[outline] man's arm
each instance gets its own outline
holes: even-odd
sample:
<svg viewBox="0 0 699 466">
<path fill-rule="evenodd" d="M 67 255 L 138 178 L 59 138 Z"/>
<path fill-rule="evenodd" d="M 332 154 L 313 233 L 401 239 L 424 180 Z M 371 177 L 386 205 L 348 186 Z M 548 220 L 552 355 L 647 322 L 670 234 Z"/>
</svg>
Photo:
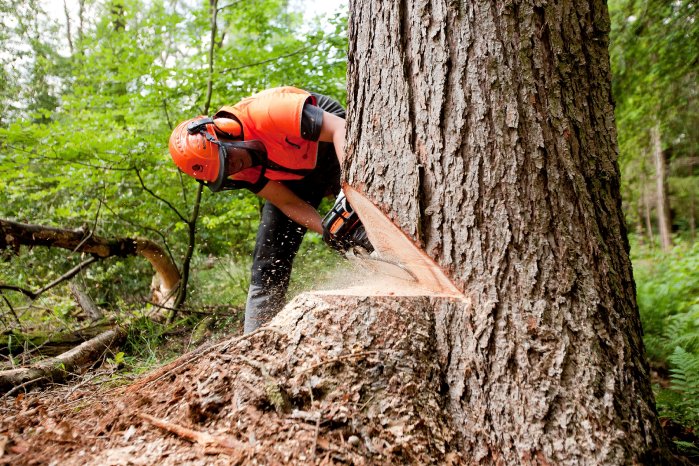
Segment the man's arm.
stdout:
<svg viewBox="0 0 699 466">
<path fill-rule="evenodd" d="M 342 166 L 345 156 L 344 146 L 345 144 L 345 120 L 334 114 L 326 112 L 323 112 L 323 120 L 320 133 L 319 141 L 329 142 L 333 142 L 338 159 Z"/>
<path fill-rule="evenodd" d="M 270 202 L 284 213 L 288 217 L 297 223 L 319 234 L 323 233 L 321 217 L 317 211 L 309 204 L 300 198 L 285 186 L 276 181 L 270 181 L 257 194 Z"/>
</svg>

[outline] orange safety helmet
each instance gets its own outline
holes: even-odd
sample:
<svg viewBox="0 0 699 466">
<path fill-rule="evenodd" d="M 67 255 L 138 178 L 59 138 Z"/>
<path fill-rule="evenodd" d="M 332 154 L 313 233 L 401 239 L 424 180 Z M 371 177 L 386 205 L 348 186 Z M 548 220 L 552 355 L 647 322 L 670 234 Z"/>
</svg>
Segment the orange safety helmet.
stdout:
<svg viewBox="0 0 699 466">
<path fill-rule="evenodd" d="M 205 116 L 200 116 L 180 123 L 173 131 L 169 140 L 169 151 L 174 162 L 183 172 L 201 182 L 215 192 L 223 189 L 228 175 L 227 171 L 227 146 L 245 149 L 250 152 L 253 160 L 257 162 L 265 155 L 264 146 L 258 141 L 223 142 L 219 138 L 219 132 L 223 137 L 239 138 L 242 132 L 240 124 L 234 120 L 226 118 L 213 119 Z"/>
</svg>

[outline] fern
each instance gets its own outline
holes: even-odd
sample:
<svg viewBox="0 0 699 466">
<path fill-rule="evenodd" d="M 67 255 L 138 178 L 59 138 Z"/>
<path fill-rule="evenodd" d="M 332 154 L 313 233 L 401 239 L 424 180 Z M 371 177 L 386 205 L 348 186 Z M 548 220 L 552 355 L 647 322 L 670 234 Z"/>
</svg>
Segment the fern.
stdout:
<svg viewBox="0 0 699 466">
<path fill-rule="evenodd" d="M 657 366 L 669 368 L 669 381 L 667 388 L 661 388 L 659 384 L 655 384 L 656 404 L 660 416 L 684 427 L 689 432 L 699 432 L 699 241 L 690 248 L 680 245 L 667 255 L 649 254 L 634 258 L 634 273 L 637 284 L 637 300 L 644 331 L 644 341 L 648 358 Z M 682 439 L 674 439 L 679 449 L 691 454 L 699 451 L 699 445 Z"/>
<path fill-rule="evenodd" d="M 662 343 L 668 353 L 674 351 L 676 347 L 680 347 L 686 351 L 695 353 L 699 352 L 699 307 L 695 304 L 688 308 L 688 312 L 666 317 L 666 327 L 663 333 Z"/>
<path fill-rule="evenodd" d="M 699 355 L 689 352 L 678 346 L 675 349 L 669 358 L 671 379 L 671 390 L 679 396 L 674 401 L 676 404 L 674 408 L 681 419 L 692 427 L 699 427 Z"/>
</svg>

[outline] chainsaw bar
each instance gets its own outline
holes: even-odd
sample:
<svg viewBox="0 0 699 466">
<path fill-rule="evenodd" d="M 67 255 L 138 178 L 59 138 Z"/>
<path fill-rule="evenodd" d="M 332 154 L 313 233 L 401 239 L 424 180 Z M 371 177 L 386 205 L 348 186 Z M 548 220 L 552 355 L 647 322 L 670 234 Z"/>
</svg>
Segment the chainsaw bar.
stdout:
<svg viewBox="0 0 699 466">
<path fill-rule="evenodd" d="M 402 264 L 396 261 L 378 256 L 376 252 L 370 253 L 359 247 L 354 247 L 346 253 L 348 259 L 359 267 L 374 273 L 414 283 L 419 282 L 418 278 L 415 274 Z"/>
</svg>

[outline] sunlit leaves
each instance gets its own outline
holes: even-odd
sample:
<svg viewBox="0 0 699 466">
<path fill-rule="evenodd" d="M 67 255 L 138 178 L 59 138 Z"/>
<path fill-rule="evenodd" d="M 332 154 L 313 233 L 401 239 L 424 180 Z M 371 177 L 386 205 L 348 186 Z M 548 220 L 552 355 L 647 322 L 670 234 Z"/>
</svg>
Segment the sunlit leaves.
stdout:
<svg viewBox="0 0 699 466">
<path fill-rule="evenodd" d="M 0 51 L 14 51 L 14 55 L 0 53 L 4 65 L 0 81 L 0 207 L 0 217 L 71 228 L 85 225 L 104 236 L 146 236 L 162 243 L 166 241 L 178 259 L 186 249 L 186 227 L 178 215 L 163 200 L 188 216 L 197 184 L 179 174 L 168 156 L 167 143 L 173 125 L 202 111 L 206 92 L 210 21 L 209 3 L 180 0 L 103 0 L 86 2 L 83 19 L 72 17 L 72 54 L 67 46 L 65 16 L 51 17 L 31 2 L 19 4 L 0 0 L 0 11 L 24 18 L 24 23 L 0 30 Z M 212 110 L 269 86 L 294 85 L 329 94 L 345 102 L 345 18 L 340 16 L 323 21 L 322 27 L 302 24 L 301 15 L 288 10 L 285 0 L 238 1 L 219 1 L 218 32 L 215 39 Z M 252 246 L 260 204 L 256 196 L 240 192 L 214 195 L 204 192 L 197 242 L 203 253 L 221 254 L 238 251 L 248 254 Z M 138 169 L 146 187 L 160 199 L 144 191 L 134 169 Z"/>
</svg>

